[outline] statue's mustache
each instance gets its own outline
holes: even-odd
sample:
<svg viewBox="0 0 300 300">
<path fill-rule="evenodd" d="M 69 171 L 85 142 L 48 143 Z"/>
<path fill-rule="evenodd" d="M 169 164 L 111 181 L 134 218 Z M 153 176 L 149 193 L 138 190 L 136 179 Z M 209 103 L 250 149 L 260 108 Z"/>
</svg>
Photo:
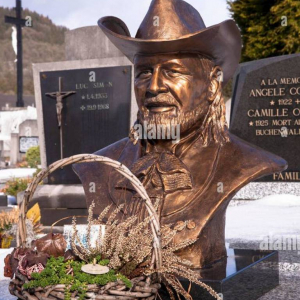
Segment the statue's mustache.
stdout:
<svg viewBox="0 0 300 300">
<path fill-rule="evenodd" d="M 180 106 L 178 102 L 175 98 L 170 95 L 166 94 L 158 94 L 157 96 L 147 97 L 144 102 L 144 106 L 176 106 L 178 109 Z"/>
</svg>

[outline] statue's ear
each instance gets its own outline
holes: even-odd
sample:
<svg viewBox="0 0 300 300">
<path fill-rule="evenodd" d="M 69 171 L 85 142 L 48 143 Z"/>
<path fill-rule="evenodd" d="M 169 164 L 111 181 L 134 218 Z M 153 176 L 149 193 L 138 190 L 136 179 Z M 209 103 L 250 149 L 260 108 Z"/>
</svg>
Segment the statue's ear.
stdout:
<svg viewBox="0 0 300 300">
<path fill-rule="evenodd" d="M 209 94 L 208 99 L 211 101 L 213 101 L 218 93 L 222 87 L 223 77 L 223 73 L 222 69 L 218 66 L 215 66 L 211 72 L 210 75 L 210 79 Z"/>
</svg>

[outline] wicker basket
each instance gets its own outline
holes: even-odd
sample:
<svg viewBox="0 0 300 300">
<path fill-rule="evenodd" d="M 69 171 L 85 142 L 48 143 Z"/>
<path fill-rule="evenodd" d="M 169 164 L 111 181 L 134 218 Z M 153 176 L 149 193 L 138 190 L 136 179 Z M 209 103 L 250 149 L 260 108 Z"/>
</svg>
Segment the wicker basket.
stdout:
<svg viewBox="0 0 300 300">
<path fill-rule="evenodd" d="M 81 154 L 60 160 L 50 165 L 47 169 L 42 171 L 37 175 L 26 189 L 20 209 L 17 239 L 17 247 L 26 248 L 26 239 L 27 235 L 25 223 L 28 205 L 31 200 L 38 185 L 43 179 L 56 170 L 75 163 L 90 162 L 98 162 L 110 166 L 127 178 L 135 188 L 138 193 L 145 204 L 148 212 L 151 217 L 150 225 L 153 236 L 153 250 L 151 264 L 151 268 L 159 269 L 162 264 L 160 230 L 160 226 L 158 217 L 150 199 L 145 189 L 139 180 L 131 173 L 129 169 L 120 163 L 109 158 L 95 155 Z M 132 279 L 133 287 L 129 290 L 121 280 L 113 283 L 109 283 L 105 286 L 89 285 L 88 288 L 86 299 L 109 300 L 121 299 L 123 300 L 138 299 L 136 298 L 154 300 L 160 287 L 158 275 L 154 283 L 149 277 L 144 276 Z M 64 299 L 64 295 L 65 285 L 50 286 L 45 288 L 37 288 L 30 291 L 23 290 L 22 286 L 28 279 L 17 271 L 15 275 L 15 279 L 11 281 L 9 289 L 11 294 L 16 296 L 21 299 L 30 300 L 43 300 Z M 75 293 L 71 299 L 73 300 L 77 299 Z"/>
</svg>

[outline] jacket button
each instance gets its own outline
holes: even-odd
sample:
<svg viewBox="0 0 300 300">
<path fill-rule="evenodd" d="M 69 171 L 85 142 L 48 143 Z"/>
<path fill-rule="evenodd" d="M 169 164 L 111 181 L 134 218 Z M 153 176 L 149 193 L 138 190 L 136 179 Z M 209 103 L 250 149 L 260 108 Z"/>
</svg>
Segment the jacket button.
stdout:
<svg viewBox="0 0 300 300">
<path fill-rule="evenodd" d="M 186 226 L 186 222 L 182 221 L 178 221 L 175 226 L 174 229 L 178 231 L 182 231 Z"/>
<path fill-rule="evenodd" d="M 190 221 L 187 222 L 187 228 L 190 229 L 190 230 L 195 228 L 196 226 L 195 222 L 190 220 Z"/>
</svg>

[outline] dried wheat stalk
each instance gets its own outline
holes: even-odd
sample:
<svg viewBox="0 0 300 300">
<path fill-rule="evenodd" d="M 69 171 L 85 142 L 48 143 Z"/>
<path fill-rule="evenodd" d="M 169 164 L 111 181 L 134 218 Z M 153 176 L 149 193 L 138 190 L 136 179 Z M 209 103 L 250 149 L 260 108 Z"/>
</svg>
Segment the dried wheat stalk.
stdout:
<svg viewBox="0 0 300 300">
<path fill-rule="evenodd" d="M 0 229 L 5 229 L 6 226 L 16 224 L 18 221 L 19 214 L 19 210 L 18 208 L 14 208 L 10 211 L 1 211 L 0 214 Z"/>
</svg>

